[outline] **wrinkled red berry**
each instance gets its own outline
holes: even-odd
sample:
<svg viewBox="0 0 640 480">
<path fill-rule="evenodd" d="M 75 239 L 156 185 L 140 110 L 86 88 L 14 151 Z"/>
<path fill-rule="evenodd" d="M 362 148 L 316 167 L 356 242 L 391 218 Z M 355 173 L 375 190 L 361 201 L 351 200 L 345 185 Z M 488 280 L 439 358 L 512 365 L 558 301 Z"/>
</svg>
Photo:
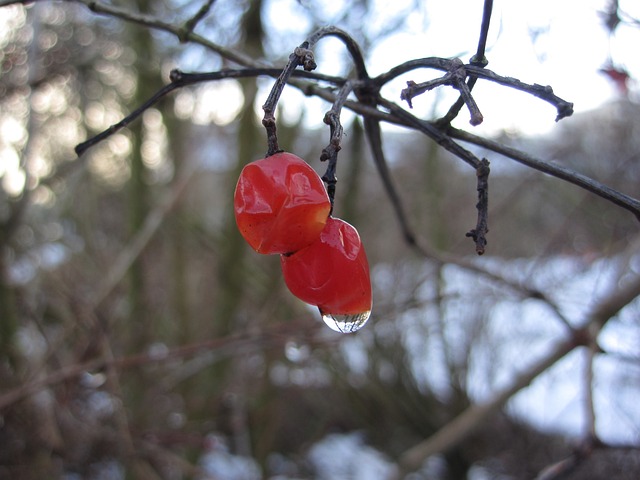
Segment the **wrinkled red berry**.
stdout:
<svg viewBox="0 0 640 480">
<path fill-rule="evenodd" d="M 354 227 L 340 219 L 329 217 L 319 238 L 309 246 L 292 254 L 281 256 L 281 264 L 286 285 L 293 294 L 305 302 L 317 306 L 323 315 L 341 316 L 366 315 L 361 323 L 365 322 L 372 307 L 372 293 L 368 261 L 359 234 Z"/>
<path fill-rule="evenodd" d="M 265 254 L 278 254 L 295 252 L 313 243 L 319 236 L 326 223 L 331 206 L 324 184 L 313 168 L 302 159 L 290 153 L 282 152 L 253 162 L 245 166 L 238 180 L 234 196 L 234 209 L 237 225 L 242 235 L 255 251 Z"/>
</svg>

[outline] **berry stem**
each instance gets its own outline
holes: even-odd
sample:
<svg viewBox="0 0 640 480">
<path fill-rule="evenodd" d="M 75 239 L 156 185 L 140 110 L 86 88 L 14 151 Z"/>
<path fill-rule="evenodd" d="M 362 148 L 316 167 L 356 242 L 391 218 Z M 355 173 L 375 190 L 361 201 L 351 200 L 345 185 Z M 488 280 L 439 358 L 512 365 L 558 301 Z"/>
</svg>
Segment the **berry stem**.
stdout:
<svg viewBox="0 0 640 480">
<path fill-rule="evenodd" d="M 354 90 L 354 83 L 348 80 L 340 89 L 330 110 L 326 112 L 323 122 L 330 126 L 330 139 L 329 143 L 322 151 L 320 158 L 321 161 L 328 161 L 327 169 L 321 179 L 327 184 L 327 191 L 331 204 L 331 214 L 333 209 L 337 179 L 336 173 L 338 152 L 341 148 L 341 142 L 343 134 L 343 128 L 341 124 L 340 117 L 341 111 L 349 95 Z"/>
<path fill-rule="evenodd" d="M 294 71 L 299 65 L 303 65 L 304 71 L 311 71 L 316 68 L 316 64 L 313 58 L 313 52 L 308 48 L 310 42 L 306 41 L 299 45 L 289 57 L 289 61 L 276 80 L 265 103 L 262 108 L 264 112 L 262 123 L 266 130 L 267 135 L 268 149 L 266 157 L 282 151 L 278 145 L 276 129 L 275 112 L 278 102 L 284 87 Z"/>
<path fill-rule="evenodd" d="M 312 50 L 313 46 L 321 39 L 326 36 L 334 36 L 340 39 L 345 45 L 353 60 L 359 80 L 365 80 L 369 78 L 361 51 L 357 43 L 351 36 L 341 29 L 331 26 L 327 26 L 318 30 L 299 46 L 294 51 L 289 57 L 289 61 L 278 77 L 272 88 L 268 97 L 262 108 L 264 112 L 262 123 L 266 130 L 268 146 L 266 157 L 282 151 L 279 147 L 277 139 L 275 112 L 281 94 L 292 73 L 301 64 L 305 71 L 312 71 L 317 67 Z M 347 94 L 353 89 L 349 87 Z M 343 99 L 340 108 L 344 103 Z"/>
</svg>

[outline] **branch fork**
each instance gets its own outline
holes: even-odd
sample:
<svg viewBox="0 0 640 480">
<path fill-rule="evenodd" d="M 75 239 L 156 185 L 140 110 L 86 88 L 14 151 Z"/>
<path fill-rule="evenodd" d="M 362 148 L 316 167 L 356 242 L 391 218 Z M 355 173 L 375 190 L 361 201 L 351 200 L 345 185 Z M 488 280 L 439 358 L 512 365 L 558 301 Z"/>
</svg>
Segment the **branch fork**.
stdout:
<svg viewBox="0 0 640 480">
<path fill-rule="evenodd" d="M 411 80 L 407 82 L 407 88 L 403 89 L 401 93 L 401 100 L 406 100 L 410 108 L 413 108 L 412 99 L 417 96 L 425 92 L 433 89 L 439 86 L 451 86 L 460 92 L 461 96 L 471 115 L 470 122 L 471 126 L 477 126 L 483 122 L 483 116 L 478 107 L 471 93 L 470 87 L 466 82 L 468 74 L 464 64 L 459 58 L 450 59 L 447 73 L 442 77 L 424 82 L 419 84 Z"/>
</svg>

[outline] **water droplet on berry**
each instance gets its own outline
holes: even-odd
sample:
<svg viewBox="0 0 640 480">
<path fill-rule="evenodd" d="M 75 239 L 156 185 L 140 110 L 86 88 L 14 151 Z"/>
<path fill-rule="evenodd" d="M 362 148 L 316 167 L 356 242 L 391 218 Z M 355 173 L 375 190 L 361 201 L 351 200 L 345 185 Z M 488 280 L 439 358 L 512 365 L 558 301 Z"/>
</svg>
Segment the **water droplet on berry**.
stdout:
<svg viewBox="0 0 640 480">
<path fill-rule="evenodd" d="M 356 314 L 349 314 L 343 315 L 324 313 L 321 312 L 323 321 L 333 330 L 342 333 L 350 333 L 355 332 L 362 328 L 370 317 L 371 311 L 366 311 Z"/>
</svg>

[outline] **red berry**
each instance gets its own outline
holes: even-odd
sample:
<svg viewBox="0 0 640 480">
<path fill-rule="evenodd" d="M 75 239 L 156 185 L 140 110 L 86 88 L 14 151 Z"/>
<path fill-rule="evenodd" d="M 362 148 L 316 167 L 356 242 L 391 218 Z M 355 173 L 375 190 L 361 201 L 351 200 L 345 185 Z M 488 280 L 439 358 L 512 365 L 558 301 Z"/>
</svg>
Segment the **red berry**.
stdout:
<svg viewBox="0 0 640 480">
<path fill-rule="evenodd" d="M 310 304 L 318 306 L 325 322 L 335 330 L 343 332 L 354 331 L 362 327 L 369 317 L 372 306 L 372 293 L 368 261 L 359 234 L 354 227 L 340 219 L 329 217 L 319 239 L 306 248 L 289 255 L 281 255 L 281 264 L 286 285 L 295 296 Z"/>
<path fill-rule="evenodd" d="M 294 252 L 309 245 L 318 238 L 326 222 L 331 206 L 324 184 L 313 168 L 300 158 L 290 153 L 283 152 L 252 162 L 244 167 L 238 180 L 234 196 L 234 208 L 236 221 L 241 234 L 255 251 L 265 254 L 278 254 Z"/>
</svg>

